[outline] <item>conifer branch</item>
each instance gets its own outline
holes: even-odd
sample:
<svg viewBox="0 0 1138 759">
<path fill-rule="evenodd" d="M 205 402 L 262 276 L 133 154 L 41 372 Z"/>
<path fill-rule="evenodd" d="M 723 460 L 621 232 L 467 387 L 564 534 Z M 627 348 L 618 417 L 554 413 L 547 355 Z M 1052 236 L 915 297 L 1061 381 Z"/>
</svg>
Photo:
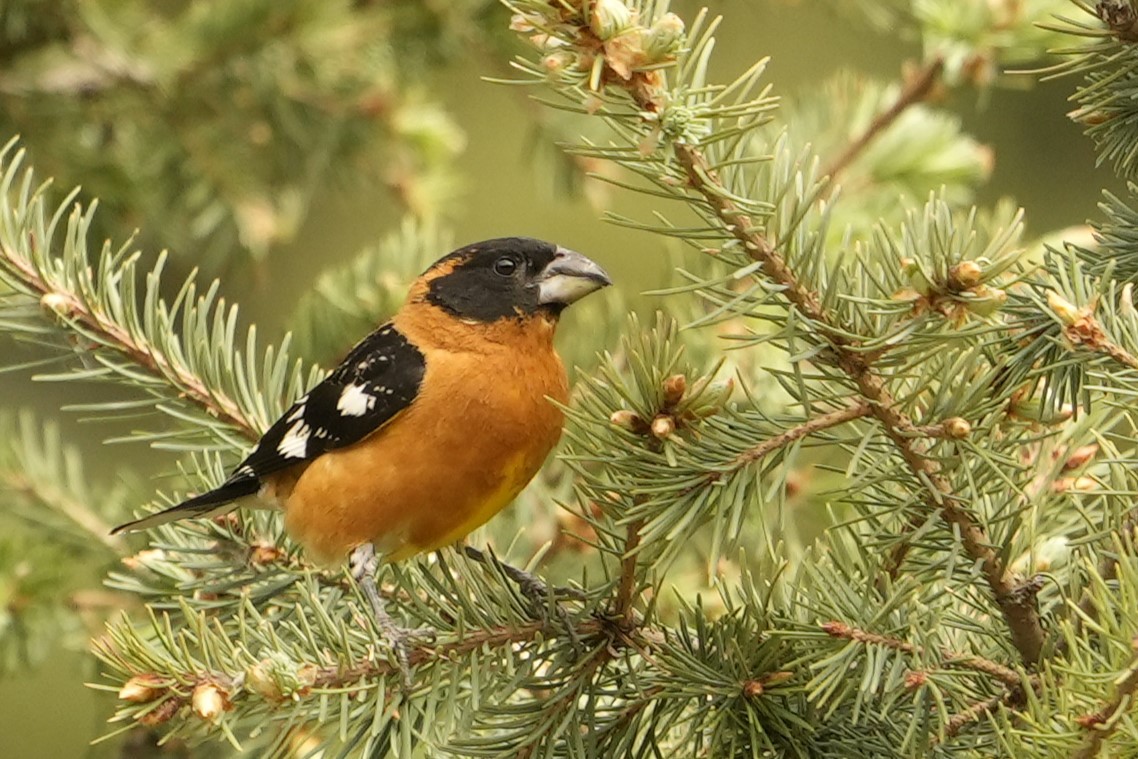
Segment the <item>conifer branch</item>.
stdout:
<svg viewBox="0 0 1138 759">
<path fill-rule="evenodd" d="M 1026 663 L 1037 663 L 1043 648 L 1044 633 L 1030 586 L 1021 586 L 1009 570 L 982 523 L 966 509 L 936 462 L 929 457 L 916 426 L 893 397 L 886 381 L 867 354 L 856 332 L 839 323 L 836 316 L 825 306 L 821 294 L 805 284 L 787 262 L 778 242 L 769 241 L 744 205 L 748 203 L 726 185 L 701 148 L 698 135 L 671 134 L 665 145 L 648 144 L 655 149 L 671 148 L 681 175 L 670 179 L 697 192 L 701 211 L 738 242 L 763 275 L 779 288 L 778 293 L 819 334 L 826 347 L 814 358 L 839 367 L 852 381 L 917 481 L 924 484 L 926 508 L 939 513 L 958 535 L 965 553 L 978 564 L 1011 633 L 1012 641 Z M 636 108 L 642 125 L 660 118 L 668 105 L 670 93 L 663 87 L 663 79 L 653 68 L 638 69 L 627 64 L 638 60 L 624 50 L 610 49 L 603 34 L 610 31 L 601 15 L 611 9 L 622 24 L 626 21 L 617 10 L 623 3 L 594 6 L 589 21 L 568 5 L 556 11 L 547 10 L 561 24 L 573 24 L 575 30 L 566 38 L 592 61 L 594 73 L 589 84 L 595 90 L 609 88 L 626 93 Z"/>
<path fill-rule="evenodd" d="M 1011 706 L 1022 700 L 1023 694 L 1020 688 L 1008 688 L 1000 694 L 978 701 L 952 716 L 943 726 L 943 734 L 945 738 L 952 738 L 958 735 L 964 728 L 981 720 L 997 711 L 1003 705 Z M 937 745 L 943 742 L 934 736 L 933 745 Z"/>
<path fill-rule="evenodd" d="M 917 71 L 913 74 L 896 100 L 889 108 L 877 115 L 865 130 L 848 144 L 822 172 L 828 177 L 828 182 L 833 183 L 838 177 L 878 136 L 892 125 L 908 108 L 925 100 L 933 90 L 939 80 L 944 68 L 944 60 L 938 56 L 928 61 Z"/>
<path fill-rule="evenodd" d="M 747 215 L 736 207 L 698 150 L 688 145 L 675 145 L 677 156 L 687 172 L 689 180 L 716 212 L 722 222 L 743 245 L 751 258 L 762 265 L 763 272 L 783 288 L 782 294 L 802 313 L 825 332 L 836 362 L 855 382 L 862 396 L 916 478 L 928 485 L 926 501 L 929 508 L 939 511 L 947 522 L 959 531 L 962 546 L 969 557 L 978 563 L 1012 634 L 1013 643 L 1027 663 L 1035 663 L 1042 652 L 1044 633 L 1032 595 L 1023 593 L 989 538 L 982 524 L 957 502 L 949 482 L 940 472 L 939 466 L 925 455 L 923 447 L 915 439 L 920 434 L 915 424 L 896 404 L 883 378 L 857 349 L 856 343 L 838 332 L 818 295 L 801 284 L 781 256 L 760 233 Z"/>
<path fill-rule="evenodd" d="M 641 539 L 641 532 L 646 520 L 641 517 L 630 522 L 627 527 L 623 554 L 621 560 L 617 593 L 613 605 L 613 613 L 619 620 L 621 624 L 627 626 L 632 620 L 636 589 L 638 556 L 637 552 Z"/>
<path fill-rule="evenodd" d="M 49 488 L 46 483 L 34 481 L 19 471 L 0 468 L 0 491 L 6 490 L 22 496 L 44 508 L 57 512 L 84 531 L 88 538 L 115 555 L 123 555 L 127 546 L 121 537 L 110 534 L 111 525 L 89 508 L 88 504 L 72 497 L 61 489 L 54 487 Z"/>
<path fill-rule="evenodd" d="M 968 669 L 985 675 L 1010 687 L 1021 687 L 1025 677 L 1011 668 L 987 658 L 972 654 L 941 650 L 940 659 L 944 666 Z M 833 621 L 821 624 L 822 630 L 831 637 L 849 640 L 868 645 L 875 645 L 914 655 L 923 655 L 923 649 L 911 643 L 895 638 L 855 628 L 841 622 Z"/>
<path fill-rule="evenodd" d="M 121 557 L 126 551 L 126 542 L 120 537 L 111 535 L 108 518 L 124 513 L 121 509 L 132 498 L 128 488 L 114 487 L 107 491 L 92 488 L 88 482 L 79 451 L 66 442 L 57 425 L 43 420 L 30 413 L 22 413 L 12 420 L 0 414 L 0 496 L 8 495 L 5 511 L 37 529 L 53 544 L 69 543 L 71 551 L 107 560 Z"/>
<path fill-rule="evenodd" d="M 722 473 L 716 473 L 716 480 L 727 472 L 737 470 L 762 459 L 770 453 L 816 433 L 869 415 L 872 410 L 868 402 L 858 401 L 845 408 L 836 410 L 822 415 L 789 429 L 758 444 L 737 456 L 731 464 L 729 469 Z"/>
<path fill-rule="evenodd" d="M 1135 532 L 1138 528 L 1138 514 L 1132 513 L 1123 520 L 1119 536 L 1115 540 L 1113 551 L 1105 551 L 1098 563 L 1096 574 L 1101 582 L 1108 583 L 1117 579 L 1119 570 L 1120 556 L 1126 553 L 1133 553 L 1134 549 Z M 1084 630 L 1086 620 L 1097 620 L 1100 610 L 1100 603 L 1096 598 L 1090 587 L 1083 589 L 1081 597 L 1075 607 L 1076 613 L 1067 615 L 1076 632 Z M 1064 636 L 1055 644 L 1055 657 L 1062 657 L 1068 652 L 1071 638 Z"/>
<path fill-rule="evenodd" d="M 83 368 L 51 375 L 53 379 L 114 381 L 142 392 L 144 399 L 123 404 L 88 404 L 85 410 L 136 411 L 149 408 L 172 416 L 182 422 L 178 435 L 187 435 L 186 420 L 224 446 L 240 446 L 239 438 L 252 439 L 320 374 L 291 362 L 285 348 L 258 349 L 255 328 L 250 328 L 239 348 L 238 311 L 218 298 L 219 285 L 216 281 L 199 293 L 193 274 L 185 280 L 171 302 L 163 298 L 163 272 L 168 256 L 161 254 L 150 271 L 140 271 L 141 254 L 124 246 L 116 250 L 107 241 L 97 253 L 90 252 L 88 238 L 96 207 L 71 206 L 76 190 L 56 209 L 48 206 L 47 184 L 37 186 L 33 170 L 22 168 L 24 153 L 13 139 L 0 150 L 0 194 L 8 194 L 10 203 L 0 208 L 0 283 L 13 291 L 2 303 L 8 331 L 30 337 L 55 350 L 59 363 L 74 359 Z M 164 437 L 137 431 L 134 436 L 154 440 Z"/>
<path fill-rule="evenodd" d="M 1113 697 L 1098 711 L 1078 718 L 1077 722 L 1089 732 L 1080 749 L 1072 753 L 1072 759 L 1092 759 L 1099 756 L 1111 735 L 1116 731 L 1123 720 L 1124 712 L 1133 708 L 1138 691 L 1138 637 L 1131 643 L 1135 651 L 1123 676 L 1117 680 Z"/>
<path fill-rule="evenodd" d="M 295 701 L 310 696 L 320 699 L 321 693 L 379 680 L 398 681 L 401 676 L 399 665 L 377 657 L 365 660 L 329 665 L 313 665 L 302 667 L 302 686 L 295 691 L 292 699 L 284 701 L 270 693 L 260 693 L 256 688 L 234 687 L 246 680 L 246 671 L 234 671 L 209 667 L 179 672 L 175 681 L 168 674 L 134 669 L 119 695 L 121 699 L 134 704 L 157 704 L 166 721 L 182 708 L 191 704 L 196 686 L 205 683 L 223 684 L 227 687 L 226 699 L 232 704 L 257 693 L 269 703 L 280 708 L 291 708 Z M 410 663 L 414 666 L 446 661 L 488 648 L 501 648 L 530 643 L 547 638 L 548 626 L 543 620 L 510 626 L 493 626 L 465 631 L 462 638 L 435 644 L 417 643 L 408 648 Z M 93 642 L 96 653 L 106 661 L 119 662 L 123 655 L 110 640 L 104 638 Z M 580 637 L 588 637 L 603 631 L 603 624 L 595 620 L 583 620 L 574 629 Z M 148 688 L 145 694 L 135 692 L 144 685 Z"/>
<path fill-rule="evenodd" d="M 256 439 L 259 431 L 254 421 L 249 419 L 234 400 L 213 387 L 209 387 L 197 376 L 184 370 L 173 362 L 155 346 L 136 339 L 113 318 L 75 292 L 48 281 L 33 264 L 9 247 L 0 244 L 0 258 L 11 273 L 18 277 L 21 283 L 39 297 L 41 304 L 98 341 L 100 346 L 115 350 L 133 363 L 167 382 L 185 398 L 199 405 L 212 416 L 236 429 L 249 439 Z"/>
<path fill-rule="evenodd" d="M 772 453 L 816 433 L 868 416 L 872 413 L 871 405 L 862 401 L 857 401 L 846 407 L 816 417 L 766 439 L 735 456 L 725 467 L 709 472 L 702 482 L 689 487 L 688 492 L 720 482 L 750 465 L 763 459 Z"/>
<path fill-rule="evenodd" d="M 1095 315 L 1097 302 L 1093 301 L 1082 307 L 1077 307 L 1057 292 L 1050 291 L 1047 299 L 1049 307 L 1063 325 L 1062 334 L 1070 345 L 1084 348 L 1107 356 L 1122 366 L 1133 369 L 1138 369 L 1138 358 L 1116 342 L 1112 340 L 1101 322 Z"/>
</svg>

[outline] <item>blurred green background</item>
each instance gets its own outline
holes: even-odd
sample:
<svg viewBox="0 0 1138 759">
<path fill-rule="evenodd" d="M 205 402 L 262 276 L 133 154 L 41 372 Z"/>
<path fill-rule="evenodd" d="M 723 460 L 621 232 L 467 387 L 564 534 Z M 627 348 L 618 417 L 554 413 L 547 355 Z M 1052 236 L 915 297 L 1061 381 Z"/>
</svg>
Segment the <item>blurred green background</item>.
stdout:
<svg viewBox="0 0 1138 759">
<path fill-rule="evenodd" d="M 521 91 L 483 81 L 482 76 L 501 76 L 505 70 L 483 51 L 455 60 L 431 77 L 430 88 L 465 134 L 466 146 L 456 171 L 462 180 L 451 216 L 457 242 L 510 234 L 525 234 L 558 241 L 595 257 L 609 268 L 621 289 L 644 290 L 669 280 L 662 240 L 601 222 L 597 207 L 557 192 L 549 167 L 530 154 L 531 123 Z M 980 197 L 986 203 L 1009 195 L 1026 208 L 1028 229 L 1032 235 L 1077 224 L 1095 216 L 1101 189 L 1115 182 L 1108 169 L 1095 169 L 1092 147 L 1066 115 L 1073 80 L 1037 84 L 1024 75 L 1021 88 L 1000 87 L 983 96 L 971 91 L 957 91 L 945 105 L 959 114 L 971 135 L 994 150 L 995 171 Z M 904 60 L 919 54 L 915 47 L 850 24 L 817 3 L 770 0 L 723 0 L 710 6 L 729 19 L 720 32 L 713 78 L 733 77 L 762 55 L 773 58 L 766 77 L 779 95 L 793 96 L 843 69 L 895 80 Z M 244 320 L 260 324 L 269 340 L 278 338 L 291 305 L 308 289 L 315 274 L 331 263 L 346 259 L 390 229 L 401 216 L 384 191 L 362 194 L 338 190 L 323 195 L 294 241 L 272 255 L 286 259 L 262 270 L 238 266 L 225 276 L 224 291 L 241 305 Z M 0 757 L 83 756 L 111 710 L 110 700 L 82 685 L 95 677 L 89 657 L 62 651 L 41 668 L 0 681 Z M 90 471 L 98 471 L 100 461 L 113 462 L 106 472 L 129 460 L 147 472 L 147 451 L 138 446 L 100 447 L 102 431 L 63 416 L 64 433 L 86 451 Z M 45 417 L 55 417 L 70 388 L 30 384 L 26 375 L 0 375 L 3 406 L 36 408 Z M 612 210 L 632 216 L 644 216 L 645 200 L 614 193 Z M 677 12 L 688 15 L 696 3 L 672 3 Z M 500 20 L 505 25 L 509 14 L 500 9 Z"/>
</svg>

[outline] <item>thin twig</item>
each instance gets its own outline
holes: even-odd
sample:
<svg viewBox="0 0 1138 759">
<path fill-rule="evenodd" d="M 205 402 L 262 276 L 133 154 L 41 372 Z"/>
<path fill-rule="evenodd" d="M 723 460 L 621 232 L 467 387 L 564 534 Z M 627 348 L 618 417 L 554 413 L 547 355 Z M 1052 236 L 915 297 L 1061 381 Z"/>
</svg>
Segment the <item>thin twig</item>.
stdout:
<svg viewBox="0 0 1138 759">
<path fill-rule="evenodd" d="M 538 621 L 515 626 L 501 626 L 467 631 L 462 639 L 436 645 L 421 643 L 408 647 L 410 665 L 415 666 L 431 661 L 445 661 L 486 648 L 499 648 L 548 639 L 548 631 L 544 622 Z M 392 676 L 401 676 L 399 666 L 378 658 L 370 658 L 347 666 L 339 665 L 317 667 L 311 673 L 309 683 L 304 689 L 296 692 L 293 700 L 284 702 L 290 709 L 296 700 L 308 697 L 322 698 L 321 691 L 334 690 L 350 687 L 360 688 L 365 681 Z M 188 705 L 192 697 L 189 689 L 181 688 L 176 690 L 156 689 L 154 701 L 162 700 L 166 719 L 173 717 L 181 706 Z M 186 674 L 179 682 L 201 683 L 205 682 L 225 684 L 236 682 L 239 678 L 228 672 L 212 670 L 203 670 Z M 603 630 L 603 624 L 596 620 L 583 620 L 575 629 L 579 636 L 591 636 Z M 253 690 L 235 689 L 226 696 L 233 702 L 248 699 Z M 95 642 L 94 647 L 104 649 L 104 655 L 120 658 L 104 640 Z M 151 677 L 161 680 L 159 676 L 144 672 L 135 672 L 132 679 Z"/>
<path fill-rule="evenodd" d="M 1002 705 L 1012 705 L 1020 701 L 1024 696 L 1022 688 L 1007 688 L 1004 692 L 977 702 L 951 717 L 945 724 L 943 732 L 944 738 L 951 738 L 956 736 L 966 727 L 984 718 L 994 712 Z M 934 737 L 933 746 L 941 742 Z"/>
<path fill-rule="evenodd" d="M 1044 635 L 1033 595 L 1022 592 L 1017 578 L 1010 572 L 983 527 L 970 512 L 957 503 L 948 480 L 941 474 L 939 465 L 925 455 L 925 449 L 914 433 L 916 425 L 896 404 L 883 378 L 857 349 L 856 342 L 838 332 L 831 316 L 822 306 L 820 296 L 802 284 L 777 250 L 773 248 L 747 214 L 738 209 L 699 150 L 691 145 L 677 143 L 674 147 L 679 164 L 684 168 L 690 183 L 704 198 L 724 224 L 743 245 L 751 258 L 761 265 L 762 273 L 783 287 L 782 294 L 801 314 L 817 325 L 830 346 L 830 359 L 849 375 L 916 479 L 926 484 L 925 502 L 929 508 L 939 510 L 943 518 L 959 533 L 962 545 L 969 558 L 978 563 L 1010 630 L 1013 643 L 1027 663 L 1037 663 L 1042 651 Z"/>
<path fill-rule="evenodd" d="M 55 301 L 52 308 L 64 318 L 96 334 L 106 347 L 112 348 L 133 362 L 168 382 L 186 398 L 204 408 L 210 415 L 231 426 L 247 438 L 255 440 L 261 432 L 253 420 L 244 415 L 235 400 L 208 387 L 197 375 L 184 371 L 152 345 L 138 341 L 111 318 L 93 308 L 74 292 L 57 290 L 52 284 L 43 279 L 32 263 L 14 254 L 10 249 L 0 246 L 0 257 L 5 259 L 23 284 L 42 296 L 51 296 Z"/>
<path fill-rule="evenodd" d="M 836 323 L 822 303 L 820 294 L 802 284 L 781 253 L 765 236 L 748 213 L 739 207 L 697 145 L 675 141 L 670 144 L 691 188 L 701 195 L 707 206 L 759 267 L 762 274 L 781 287 L 781 295 L 809 322 L 813 323 L 830 348 L 816 359 L 833 363 L 849 376 L 918 482 L 925 484 L 925 506 L 938 512 L 959 536 L 965 553 L 978 565 L 1007 623 L 1013 643 L 1027 664 L 1038 662 L 1043 648 L 1044 634 L 1031 586 L 1022 586 L 1000 555 L 983 526 L 955 497 L 950 483 L 941 473 L 939 464 L 927 457 L 925 444 L 918 442 L 913 421 L 899 408 L 882 377 L 854 339 Z M 643 114 L 658 114 L 667 102 L 658 77 L 635 71 L 629 80 L 618 76 L 610 80 L 613 86 L 623 87 Z"/>
<path fill-rule="evenodd" d="M 641 540 L 641 531 L 645 523 L 645 519 L 639 517 L 628 524 L 624 549 L 621 561 L 621 567 L 617 594 L 613 604 L 613 613 L 624 627 L 631 623 L 634 606 L 636 587 L 637 550 Z"/>
<path fill-rule="evenodd" d="M 941 663 L 945 666 L 968 669 L 988 676 L 1010 687 L 1022 687 L 1025 681 L 1024 676 L 1007 666 L 978 655 L 940 650 Z M 822 623 L 821 628 L 831 637 L 853 641 L 869 645 L 875 645 L 915 655 L 922 655 L 924 648 L 903 640 L 855 628 L 838 621 Z"/>
<path fill-rule="evenodd" d="M 895 102 L 887 109 L 876 116 L 867 128 L 847 145 L 845 149 L 826 167 L 823 173 L 828 177 L 828 182 L 832 182 L 881 134 L 887 129 L 910 107 L 925 100 L 938 82 L 944 66 L 943 59 L 936 57 L 927 62 L 910 79 Z"/>
<path fill-rule="evenodd" d="M 1085 620 L 1097 620 L 1099 609 L 1090 588 L 1085 588 L 1076 606 L 1078 613 L 1069 617 L 1076 636 L 1081 630 Z M 1138 530 L 1138 513 L 1133 512 L 1122 522 L 1119 550 L 1134 553 L 1135 530 Z M 1118 554 L 1104 550 L 1096 571 L 1099 578 L 1104 582 L 1109 582 L 1117 578 L 1119 562 Z M 1058 658 L 1066 655 L 1069 645 L 1069 639 L 1065 636 L 1055 645 L 1054 656 Z"/>
<path fill-rule="evenodd" d="M 1119 345 L 1113 342 L 1108 340 L 1098 349 L 1119 363 L 1130 368 L 1138 370 L 1138 358 Z"/>
<path fill-rule="evenodd" d="M 1138 651 L 1136 651 L 1128 666 L 1126 675 L 1117 684 L 1114 695 L 1102 709 L 1090 715 L 1086 715 L 1078 720 L 1081 725 L 1089 731 L 1084 743 L 1071 755 L 1073 759 L 1092 759 L 1100 755 L 1106 741 L 1117 729 L 1122 720 L 1122 713 L 1131 708 L 1138 690 Z M 1134 644 L 1138 649 L 1138 638 Z"/>
<path fill-rule="evenodd" d="M 732 463 L 731 471 L 737 470 L 763 458 L 770 453 L 815 433 L 871 414 L 872 410 L 870 404 L 861 399 L 849 406 L 811 419 L 764 441 L 738 455 Z"/>
</svg>

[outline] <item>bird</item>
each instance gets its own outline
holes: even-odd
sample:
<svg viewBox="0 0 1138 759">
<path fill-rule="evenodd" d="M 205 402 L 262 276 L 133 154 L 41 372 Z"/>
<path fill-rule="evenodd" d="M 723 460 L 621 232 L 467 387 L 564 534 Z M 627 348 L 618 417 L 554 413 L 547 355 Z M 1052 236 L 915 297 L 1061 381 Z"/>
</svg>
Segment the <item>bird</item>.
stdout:
<svg viewBox="0 0 1138 759">
<path fill-rule="evenodd" d="M 314 563 L 327 567 L 347 561 L 408 681 L 407 633 L 389 618 L 373 579 L 379 563 L 399 560 L 457 543 L 509 504 L 537 473 L 560 438 L 569 391 L 567 373 L 552 340 L 564 308 L 612 282 L 600 265 L 576 251 L 534 238 L 506 237 L 468 244 L 440 258 L 412 283 L 404 303 L 395 314 L 352 348 L 339 365 L 285 411 L 221 485 L 168 508 L 113 528 L 114 533 L 142 530 L 180 519 L 213 517 L 243 506 L 282 508 L 287 533 Z"/>
</svg>

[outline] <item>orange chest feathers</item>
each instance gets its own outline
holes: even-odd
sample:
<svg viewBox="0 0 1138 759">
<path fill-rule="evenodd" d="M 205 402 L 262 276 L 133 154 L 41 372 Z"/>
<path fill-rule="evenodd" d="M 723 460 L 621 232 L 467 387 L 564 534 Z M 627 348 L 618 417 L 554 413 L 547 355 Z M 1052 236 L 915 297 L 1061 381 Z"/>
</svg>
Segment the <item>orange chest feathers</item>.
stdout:
<svg viewBox="0 0 1138 759">
<path fill-rule="evenodd" d="M 506 506 L 534 476 L 560 437 L 564 417 L 555 404 L 568 402 L 566 371 L 552 347 L 553 323 L 539 318 L 475 326 L 481 332 L 472 343 L 469 331 L 429 319 L 397 318 L 396 326 L 422 349 L 427 367 L 417 397 L 407 409 L 374 434 L 352 446 L 322 455 L 302 471 L 284 501 L 288 531 L 317 562 L 336 562 L 361 543 L 370 542 L 390 561 L 457 542 Z"/>
</svg>

